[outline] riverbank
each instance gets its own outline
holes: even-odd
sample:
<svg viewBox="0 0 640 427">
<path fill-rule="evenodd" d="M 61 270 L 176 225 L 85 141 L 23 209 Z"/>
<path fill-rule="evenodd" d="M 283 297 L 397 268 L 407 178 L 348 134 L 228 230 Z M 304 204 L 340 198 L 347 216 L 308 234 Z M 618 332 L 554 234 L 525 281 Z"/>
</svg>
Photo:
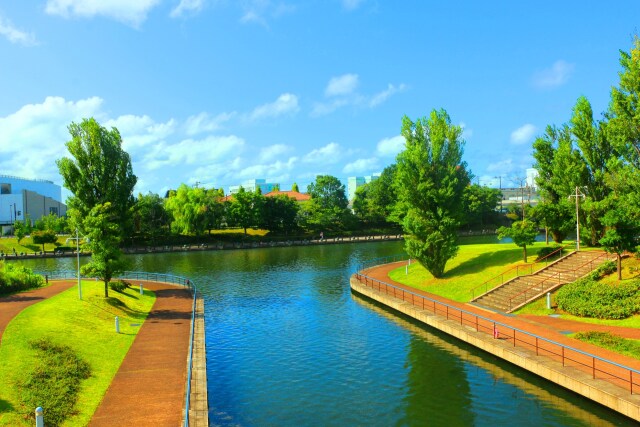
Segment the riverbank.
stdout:
<svg viewBox="0 0 640 427">
<path fill-rule="evenodd" d="M 635 420 L 640 422 L 640 396 L 636 393 L 640 393 L 640 361 L 616 354 L 600 348 L 572 340 L 563 335 L 568 331 L 560 331 L 548 326 L 537 325 L 518 318 L 485 311 L 468 304 L 456 303 L 434 295 L 412 289 L 390 280 L 387 275 L 387 270 L 399 267 L 395 265 L 375 267 L 366 271 L 366 276 L 357 274 L 352 277 L 350 283 L 353 291 L 372 299 L 487 352 L 594 401 Z"/>
</svg>

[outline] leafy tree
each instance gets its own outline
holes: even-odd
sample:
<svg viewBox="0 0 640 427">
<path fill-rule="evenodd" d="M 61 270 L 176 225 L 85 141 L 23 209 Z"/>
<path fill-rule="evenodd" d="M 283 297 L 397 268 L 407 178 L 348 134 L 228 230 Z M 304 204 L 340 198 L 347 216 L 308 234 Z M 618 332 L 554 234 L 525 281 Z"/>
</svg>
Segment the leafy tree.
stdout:
<svg viewBox="0 0 640 427">
<path fill-rule="evenodd" d="M 47 229 L 49 230 L 36 230 L 31 233 L 31 237 L 34 244 L 41 244 L 43 253 L 45 249 L 44 245 L 47 243 L 53 244 L 57 242 L 57 236 L 54 230 Z"/>
<path fill-rule="evenodd" d="M 294 182 L 292 186 L 291 191 L 298 192 L 299 192 L 299 188 L 297 183 Z"/>
<path fill-rule="evenodd" d="M 418 119 L 415 123 L 405 116 L 402 122 L 402 134 L 406 141 L 405 150 L 397 156 L 396 185 L 400 199 L 407 209 L 403 222 L 403 228 L 407 236 L 405 248 L 409 256 L 418 260 L 435 277 L 442 277 L 446 262 L 458 252 L 457 231 L 463 217 L 463 201 L 465 187 L 470 183 L 470 177 L 462 158 L 464 142 L 461 138 L 462 130 L 459 126 L 452 125 L 448 114 L 443 110 L 433 110 L 428 118 Z"/>
<path fill-rule="evenodd" d="M 120 214 L 119 209 L 113 209 L 111 203 L 107 203 L 98 205 L 91 209 L 82 222 L 82 228 L 86 237 L 88 238 L 88 246 L 92 253 L 91 261 L 81 268 L 82 274 L 91 277 L 96 277 L 100 279 L 104 282 L 104 293 L 106 299 L 109 295 L 109 283 L 114 276 L 124 270 L 124 263 L 122 260 L 122 253 L 120 249 L 121 235 L 121 231 L 118 223 L 116 220 Z"/>
<path fill-rule="evenodd" d="M 157 238 L 166 234 L 170 226 L 170 217 L 164 206 L 164 199 L 157 194 L 150 192 L 146 194 L 138 194 L 134 211 L 134 226 L 136 232 L 143 236 L 149 237 L 153 242 Z"/>
<path fill-rule="evenodd" d="M 637 169 L 640 169 L 640 39 L 637 35 L 634 39 L 633 46 L 629 52 L 620 51 L 620 64 L 623 70 L 619 73 L 620 79 L 619 87 L 612 88 L 609 111 L 612 142 L 625 159 Z"/>
<path fill-rule="evenodd" d="M 586 181 L 587 173 L 586 166 L 579 152 L 575 147 L 569 126 L 565 125 L 558 129 L 553 126 L 548 126 L 544 134 L 536 139 L 533 145 L 534 151 L 533 155 L 536 161 L 535 166 L 539 174 L 536 181 L 542 197 L 542 202 L 536 207 L 534 214 L 537 220 L 547 228 L 556 242 L 561 243 L 572 229 L 575 224 L 575 211 L 567 197 L 574 192 L 576 186 L 582 186 Z"/>
<path fill-rule="evenodd" d="M 601 221 L 607 209 L 605 200 L 609 194 L 610 190 L 605 181 L 608 170 L 607 165 L 610 160 L 617 158 L 616 152 L 608 136 L 607 121 L 594 121 L 591 105 L 585 97 L 580 97 L 575 105 L 571 122 L 571 132 L 575 137 L 586 168 L 586 180 L 582 185 L 586 185 L 586 193 L 587 197 L 583 206 L 586 222 L 586 227 L 585 231 L 592 245 L 598 244 L 598 240 L 604 235 L 605 227 Z"/>
<path fill-rule="evenodd" d="M 502 197 L 502 192 L 498 189 L 475 185 L 470 185 L 465 188 L 463 206 L 465 216 L 464 221 L 470 226 L 484 226 L 490 224 L 496 224 L 498 221 L 498 215 L 496 208 Z"/>
<path fill-rule="evenodd" d="M 526 264 L 527 260 L 527 245 L 531 245 L 533 244 L 538 233 L 538 228 L 532 221 L 526 220 L 514 222 L 511 227 L 501 227 L 497 230 L 499 240 L 507 237 L 511 238 L 516 245 L 523 248 L 523 259 Z"/>
<path fill-rule="evenodd" d="M 47 230 L 52 230 L 60 234 L 64 233 L 68 231 L 66 217 L 57 215 L 53 213 L 48 214 L 50 215 L 43 216 L 35 221 L 35 228 L 42 231 Z"/>
<path fill-rule="evenodd" d="M 296 227 L 296 218 L 299 210 L 299 206 L 296 200 L 285 195 L 278 195 L 271 197 L 265 197 L 264 204 L 263 213 L 261 221 L 261 226 L 270 231 L 284 231 L 286 233 Z"/>
<path fill-rule="evenodd" d="M 13 225 L 14 235 L 16 236 L 18 244 L 20 244 L 20 242 L 24 237 L 30 233 L 30 221 L 25 219 L 26 220 L 16 220 Z"/>
<path fill-rule="evenodd" d="M 391 222 L 401 222 L 395 217 L 397 198 L 397 192 L 394 184 L 395 178 L 396 165 L 394 164 L 384 169 L 379 178 L 357 188 L 355 198 L 353 202 L 353 210 L 361 221 L 374 224 L 385 224 Z"/>
<path fill-rule="evenodd" d="M 223 214 L 223 205 L 219 203 L 223 193 L 219 190 L 212 189 L 208 190 L 200 187 L 190 187 L 185 184 L 181 184 L 177 191 L 171 191 L 164 204 L 165 208 L 172 218 L 171 227 L 173 232 L 186 235 L 193 234 L 200 236 L 206 231 L 219 226 L 222 220 Z"/>
<path fill-rule="evenodd" d="M 316 229 L 338 229 L 343 228 L 350 220 L 351 213 L 347 208 L 348 202 L 345 191 L 345 186 L 336 177 L 328 175 L 319 175 L 314 182 L 307 187 L 307 191 L 311 197 L 310 201 L 304 206 L 307 213 L 307 224 Z"/>
<path fill-rule="evenodd" d="M 242 187 L 240 187 L 239 191 L 235 193 L 232 201 L 229 207 L 230 215 L 232 222 L 238 226 L 244 229 L 244 234 L 247 235 L 247 228 L 256 226 L 261 222 L 262 212 L 265 197 L 261 194 L 247 191 Z"/>
<path fill-rule="evenodd" d="M 72 139 L 65 144 L 72 158 L 65 157 L 56 161 L 63 180 L 64 185 L 73 195 L 68 199 L 69 213 L 75 225 L 80 225 L 93 208 L 108 203 L 112 206 L 110 216 L 119 227 L 121 237 L 132 234 L 132 208 L 134 204 L 133 189 L 137 181 L 132 169 L 130 156 L 122 148 L 122 139 L 116 127 L 109 130 L 103 127 L 94 119 L 83 119 L 81 123 L 71 123 L 69 129 Z"/>
</svg>

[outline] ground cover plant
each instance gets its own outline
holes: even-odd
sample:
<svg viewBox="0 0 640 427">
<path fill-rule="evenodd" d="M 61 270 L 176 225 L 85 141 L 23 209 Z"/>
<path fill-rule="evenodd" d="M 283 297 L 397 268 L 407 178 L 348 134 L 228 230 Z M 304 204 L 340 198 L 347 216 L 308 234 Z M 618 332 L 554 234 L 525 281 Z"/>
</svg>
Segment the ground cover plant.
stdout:
<svg viewBox="0 0 640 427">
<path fill-rule="evenodd" d="M 638 359 L 640 359 L 640 341 L 636 340 L 628 339 L 607 332 L 591 331 L 576 333 L 573 337 L 577 339 L 618 353 Z"/>
<path fill-rule="evenodd" d="M 93 281 L 83 281 L 83 301 L 78 300 L 78 292 L 75 287 L 25 309 L 9 323 L 3 334 L 0 352 L 0 426 L 33 426 L 33 420 L 26 418 L 24 414 L 32 415 L 35 408 L 32 402 L 25 403 L 21 399 L 21 388 L 26 373 L 30 371 L 40 356 L 30 343 L 46 340 L 54 346 L 70 349 L 77 358 L 87 363 L 91 371 L 91 376 L 80 380 L 80 389 L 74 411 L 64 422 L 64 426 L 83 426 L 87 425 L 119 367 L 155 300 L 153 292 L 145 290 L 144 295 L 133 289 L 124 289 L 122 293 L 113 293 L 109 299 L 102 296 L 102 283 Z M 42 402 L 35 404 L 45 409 L 45 421 L 51 403 Z M 115 333 L 114 318 L 117 314 L 120 321 L 120 334 Z"/>
<path fill-rule="evenodd" d="M 390 272 L 389 277 L 398 282 L 460 302 L 470 301 L 472 297 L 472 289 L 510 269 L 517 266 L 525 266 L 525 271 L 529 271 L 529 265 L 534 271 L 542 266 L 533 263 L 542 245 L 532 247 L 528 254 L 528 264 L 522 263 L 522 250 L 512 244 L 490 243 L 475 243 L 479 241 L 496 241 L 495 235 L 485 238 L 474 238 L 470 241 L 474 243 L 468 244 L 462 238 L 457 256 L 450 261 L 442 278 L 437 279 L 418 263 L 412 263 L 409 267 L 407 275 L 404 265 Z"/>
</svg>

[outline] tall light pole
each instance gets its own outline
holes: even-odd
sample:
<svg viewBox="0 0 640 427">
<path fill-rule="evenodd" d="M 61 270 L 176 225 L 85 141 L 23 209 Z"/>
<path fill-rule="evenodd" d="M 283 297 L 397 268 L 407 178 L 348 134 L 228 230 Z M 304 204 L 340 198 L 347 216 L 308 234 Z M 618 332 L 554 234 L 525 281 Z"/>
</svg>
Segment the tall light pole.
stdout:
<svg viewBox="0 0 640 427">
<path fill-rule="evenodd" d="M 499 179 L 500 200 L 500 212 L 502 215 L 503 205 L 503 196 L 501 184 L 501 176 L 493 177 Z"/>
<path fill-rule="evenodd" d="M 82 293 L 81 282 L 80 267 L 79 246 L 79 235 L 78 228 L 76 228 L 76 232 L 77 260 L 77 273 L 78 289 L 79 299 L 82 300 Z"/>
<path fill-rule="evenodd" d="M 575 195 L 571 195 L 567 197 L 570 198 L 575 197 L 576 205 L 576 251 L 580 251 L 580 245 L 579 222 L 579 198 L 586 198 L 585 194 L 581 191 L 579 186 L 576 186 L 575 191 Z"/>
</svg>

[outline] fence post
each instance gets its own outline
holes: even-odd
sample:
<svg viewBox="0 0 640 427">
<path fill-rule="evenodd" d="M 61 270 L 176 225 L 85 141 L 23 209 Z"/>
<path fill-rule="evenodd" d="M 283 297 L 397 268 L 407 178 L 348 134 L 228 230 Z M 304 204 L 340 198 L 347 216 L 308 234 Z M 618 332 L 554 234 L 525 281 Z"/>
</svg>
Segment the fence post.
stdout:
<svg viewBox="0 0 640 427">
<path fill-rule="evenodd" d="M 141 283 L 139 284 L 140 290 L 140 295 L 143 295 L 144 293 L 143 288 L 143 284 Z"/>
<path fill-rule="evenodd" d="M 35 410 L 36 427 L 44 427 L 43 412 L 43 408 L 41 407 L 37 407 Z"/>
<path fill-rule="evenodd" d="M 119 317 L 117 316 L 115 316 L 115 329 L 116 333 L 120 334 L 119 321 Z"/>
</svg>

